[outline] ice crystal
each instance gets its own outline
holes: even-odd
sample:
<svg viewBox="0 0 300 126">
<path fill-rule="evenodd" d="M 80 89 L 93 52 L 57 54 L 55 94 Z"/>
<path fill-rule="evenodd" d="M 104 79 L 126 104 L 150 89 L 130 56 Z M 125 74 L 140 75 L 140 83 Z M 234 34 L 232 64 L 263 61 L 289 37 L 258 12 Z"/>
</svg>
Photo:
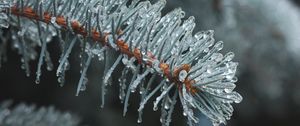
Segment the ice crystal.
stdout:
<svg viewBox="0 0 300 126">
<path fill-rule="evenodd" d="M 160 93 L 154 102 L 154 112 L 161 106 L 161 121 L 163 125 L 169 125 L 171 121 L 171 116 L 178 98 L 183 108 L 183 115 L 187 117 L 189 126 L 198 123 L 198 120 L 194 114 L 197 111 L 201 112 L 212 120 L 215 124 L 224 123 L 231 117 L 233 110 L 231 103 L 237 103 L 241 102 L 242 98 L 238 93 L 234 91 L 236 79 L 235 75 L 237 63 L 232 62 L 233 54 L 230 52 L 223 56 L 219 51 L 223 48 L 223 42 L 221 41 L 215 43 L 213 30 L 197 32 L 194 36 L 192 33 L 195 26 L 194 17 L 190 17 L 183 21 L 185 14 L 180 8 L 178 8 L 161 17 L 161 11 L 166 4 L 166 0 L 160 0 L 153 4 L 148 1 L 143 1 L 135 0 L 131 1 L 123 0 L 94 0 L 80 1 L 64 0 L 60 1 L 52 0 L 46 1 L 24 0 L 2 0 L 0 3 L 2 11 L 1 15 L 1 26 L 9 30 L 11 38 L 22 57 L 23 65 L 27 75 L 30 74 L 28 62 L 36 57 L 35 47 L 42 47 L 39 56 L 38 69 L 36 73 L 36 82 L 40 83 L 41 69 L 45 62 L 49 71 L 52 67 L 51 59 L 47 50 L 47 45 L 54 36 L 58 37 L 62 52 L 57 71 L 58 81 L 63 85 L 65 72 L 69 66 L 68 58 L 76 42 L 80 43 L 81 51 L 80 55 L 82 68 L 76 95 L 86 89 L 87 81 L 86 73 L 93 58 L 98 57 L 100 61 L 105 60 L 105 66 L 102 87 L 102 108 L 104 105 L 104 97 L 106 93 L 106 88 L 115 69 L 121 61 L 125 66 L 121 76 L 119 80 L 120 84 L 120 98 L 124 105 L 123 115 L 126 115 L 130 94 L 138 89 L 141 97 L 141 102 L 140 102 L 138 123 L 142 123 L 142 111 L 145 105 L 156 93 Z M 113 64 L 110 62 L 112 58 L 110 54 L 114 51 L 120 54 Z M 153 84 L 155 78 L 161 80 L 160 85 Z M 131 77 L 131 81 L 127 81 L 126 77 Z M 2 40 L 7 37 L 2 33 Z M 0 47 L 4 49 L 5 41 Z M 151 74 L 150 79 L 146 77 Z M 6 23 L 10 23 L 8 27 Z"/>
</svg>

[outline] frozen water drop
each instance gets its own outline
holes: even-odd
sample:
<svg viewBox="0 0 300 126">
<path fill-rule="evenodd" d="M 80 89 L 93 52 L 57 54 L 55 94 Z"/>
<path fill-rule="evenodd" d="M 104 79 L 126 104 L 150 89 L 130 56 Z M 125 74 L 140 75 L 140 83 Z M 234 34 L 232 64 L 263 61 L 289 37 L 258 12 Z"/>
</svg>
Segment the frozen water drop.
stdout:
<svg viewBox="0 0 300 126">
<path fill-rule="evenodd" d="M 139 117 L 137 121 L 137 123 L 141 123 L 142 122 L 142 118 Z"/>
<path fill-rule="evenodd" d="M 227 61 L 231 61 L 234 57 L 234 53 L 232 52 L 227 53 L 224 57 L 224 60 Z"/>
<path fill-rule="evenodd" d="M 167 111 L 170 107 L 170 105 L 169 104 L 165 104 L 164 107 Z"/>
<path fill-rule="evenodd" d="M 213 122 L 213 126 L 219 126 L 221 124 L 219 122 L 213 121 L 212 124 Z"/>
<path fill-rule="evenodd" d="M 52 17 L 51 19 L 51 23 L 55 24 L 56 22 L 56 17 Z"/>
<path fill-rule="evenodd" d="M 183 115 L 186 116 L 187 116 L 187 114 L 184 110 L 183 112 Z"/>
<path fill-rule="evenodd" d="M 182 70 L 181 72 L 180 70 L 179 76 L 179 80 L 182 82 L 184 82 L 185 78 L 186 78 L 188 73 L 187 72 L 186 70 Z"/>
<path fill-rule="evenodd" d="M 40 83 L 40 79 L 38 78 L 36 78 L 35 83 L 38 84 Z"/>
<path fill-rule="evenodd" d="M 158 107 L 155 101 L 154 102 L 153 111 L 157 111 L 158 109 Z"/>
<path fill-rule="evenodd" d="M 207 48 L 202 51 L 205 53 L 209 52 L 209 48 Z"/>
</svg>

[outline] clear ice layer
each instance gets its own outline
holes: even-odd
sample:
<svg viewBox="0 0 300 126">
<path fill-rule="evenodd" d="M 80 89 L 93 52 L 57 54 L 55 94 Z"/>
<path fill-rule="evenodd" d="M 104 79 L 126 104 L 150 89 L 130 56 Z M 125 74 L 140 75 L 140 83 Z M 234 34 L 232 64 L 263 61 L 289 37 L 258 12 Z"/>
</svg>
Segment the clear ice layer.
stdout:
<svg viewBox="0 0 300 126">
<path fill-rule="evenodd" d="M 194 113 L 200 112 L 204 114 L 216 124 L 224 123 L 231 118 L 233 110 L 231 103 L 239 103 L 242 99 L 241 95 L 234 91 L 236 79 L 235 75 L 238 63 L 232 61 L 234 54 L 230 52 L 224 55 L 218 52 L 223 48 L 223 41 L 215 42 L 213 30 L 203 31 L 192 34 L 195 26 L 195 17 L 190 17 L 183 21 L 185 14 L 180 8 L 175 9 L 163 16 L 160 14 L 166 3 L 166 0 L 160 0 L 153 4 L 148 1 L 144 1 L 134 0 L 130 2 L 126 0 L 80 0 L 76 1 L 70 0 L 42 0 L 38 1 L 34 0 L 2 0 L 0 3 L 0 28 L 1 26 L 0 61 L 5 58 L 5 50 L 7 43 L 7 38 L 11 37 L 13 48 L 17 49 L 22 58 L 21 59 L 22 64 L 21 68 L 25 70 L 26 75 L 30 76 L 29 62 L 38 58 L 38 69 L 36 73 L 36 83 L 40 83 L 41 70 L 45 64 L 48 71 L 53 69 L 52 61 L 50 57 L 51 52 L 47 52 L 47 46 L 51 41 L 53 37 L 57 37 L 61 47 L 61 54 L 57 70 L 58 82 L 63 86 L 65 73 L 70 67 L 68 58 L 71 53 L 74 46 L 80 46 L 81 70 L 81 76 L 79 79 L 76 95 L 85 90 L 88 82 L 86 74 L 93 59 L 105 62 L 104 76 L 102 83 L 102 108 L 104 105 L 104 97 L 107 91 L 107 86 L 111 84 L 111 77 L 117 66 L 122 63 L 125 66 L 119 79 L 120 92 L 119 97 L 124 106 L 124 115 L 126 114 L 130 95 L 138 90 L 141 97 L 140 106 L 138 109 L 139 113 L 138 123 L 142 123 L 142 111 L 146 103 L 156 94 L 159 94 L 154 103 L 154 111 L 161 107 L 161 119 L 162 125 L 169 125 L 171 121 L 172 113 L 177 102 L 181 103 L 183 110 L 183 114 L 187 119 L 188 124 L 191 126 L 199 122 Z M 117 59 L 111 60 L 111 52 L 115 52 L 119 54 Z M 184 64 L 190 68 L 178 71 Z M 36 52 L 36 47 L 41 47 L 41 52 Z M 6 30 L 10 30 L 9 35 L 2 33 Z M 156 83 L 155 79 L 160 80 L 160 83 Z"/>
</svg>

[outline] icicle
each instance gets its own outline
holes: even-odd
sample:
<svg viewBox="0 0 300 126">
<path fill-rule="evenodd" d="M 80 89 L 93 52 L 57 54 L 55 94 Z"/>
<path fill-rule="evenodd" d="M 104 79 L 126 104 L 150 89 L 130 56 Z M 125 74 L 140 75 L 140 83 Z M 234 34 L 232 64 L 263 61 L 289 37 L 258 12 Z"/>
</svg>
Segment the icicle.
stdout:
<svg viewBox="0 0 300 126">
<path fill-rule="evenodd" d="M 166 109 L 164 107 L 167 101 L 167 97 L 164 97 L 163 99 L 163 103 L 161 105 L 161 114 L 160 121 L 163 125 L 165 123 L 167 115 L 168 114 Z"/>
<path fill-rule="evenodd" d="M 61 72 L 57 79 L 57 80 L 59 83 L 59 84 L 61 87 L 64 86 L 65 82 L 65 70 L 62 72 Z M 65 66 L 67 66 L 66 64 Z M 66 69 L 65 67 L 64 69 Z M 66 61 L 66 63 L 67 63 L 67 62 Z"/>
<path fill-rule="evenodd" d="M 178 96 L 178 92 L 177 88 L 173 97 L 172 96 L 172 101 L 170 106 L 169 109 L 167 117 L 165 124 L 166 126 L 170 126 L 169 125 L 171 121 L 172 114 L 176 103 L 177 101 L 176 100 Z"/>
<path fill-rule="evenodd" d="M 144 94 L 145 90 L 146 90 L 145 87 L 145 80 L 146 82 L 145 78 L 141 80 L 139 87 L 139 93 L 140 95 Z"/>
<path fill-rule="evenodd" d="M 45 51 L 46 55 L 45 56 L 45 61 L 47 66 L 47 70 L 50 71 L 52 71 L 54 67 L 54 66 L 51 59 L 50 54 L 46 49 L 46 53 Z"/>
<path fill-rule="evenodd" d="M 232 112 L 234 111 L 228 110 L 230 111 L 224 110 L 222 109 L 225 108 L 226 110 L 226 107 L 221 106 L 225 104 L 222 104 L 219 100 L 215 99 L 216 100 L 211 100 L 209 95 L 207 94 L 203 94 L 202 92 L 201 96 L 201 99 L 197 100 L 201 102 L 202 102 L 203 105 L 207 108 L 209 113 L 211 113 L 211 115 L 215 116 L 216 119 L 214 120 L 218 120 L 220 122 L 225 122 L 227 117 L 229 117 L 226 115 L 232 115 Z M 200 95 L 197 94 L 196 96 L 199 98 L 200 98 Z"/>
<path fill-rule="evenodd" d="M 158 104 L 161 100 L 170 90 L 174 85 L 173 82 L 167 89 L 163 90 L 163 91 L 159 97 L 157 97 L 155 103 L 154 101 L 154 105 L 153 109 L 155 112 L 158 108 L 157 107 Z"/>
<path fill-rule="evenodd" d="M 128 87 L 125 99 L 124 107 L 123 112 L 123 116 L 125 116 L 127 111 L 129 96 L 130 98 L 130 90 L 131 92 L 130 88 L 133 83 L 133 82 L 136 78 L 139 71 L 140 65 L 137 66 L 138 69 L 135 71 L 133 71 L 134 74 L 132 78 L 129 86 Z"/>
<path fill-rule="evenodd" d="M 105 100 L 106 88 L 106 84 L 102 83 L 101 90 L 101 99 L 102 103 L 101 104 L 101 108 L 103 108 L 105 104 Z M 109 63 L 110 58 L 109 54 L 109 50 L 107 49 L 105 53 L 105 64 L 104 68 L 105 67 L 104 73 L 105 75 L 108 71 L 110 62 Z"/>
<path fill-rule="evenodd" d="M 148 82 L 144 93 L 143 94 L 143 95 L 147 95 L 149 90 L 150 90 L 151 86 L 152 86 L 153 82 L 155 79 L 157 75 L 158 74 L 153 73 L 155 74 L 152 74 L 152 75 Z"/>
<path fill-rule="evenodd" d="M 186 100 L 191 106 L 195 107 L 194 102 L 192 96 L 189 95 L 187 91 L 185 86 L 182 86 L 182 93 L 184 100 Z"/>
<path fill-rule="evenodd" d="M 150 69 L 147 69 L 143 74 L 139 75 L 138 75 L 136 79 L 130 87 L 131 92 L 135 92 L 136 88 L 143 78 L 145 78 L 145 76 L 146 76 L 150 73 Z"/>
<path fill-rule="evenodd" d="M 221 96 L 219 97 L 223 98 L 222 102 L 226 103 L 230 102 L 229 103 L 232 101 L 236 103 L 240 103 L 242 100 L 243 99 L 241 95 L 238 93 L 234 91 L 233 92 L 225 94 L 220 94 Z"/>
<path fill-rule="evenodd" d="M 216 116 L 216 113 L 214 113 L 207 103 L 204 101 L 205 97 L 203 97 L 204 95 L 200 93 L 202 95 L 196 94 L 194 95 L 198 98 L 197 100 L 197 104 L 195 104 L 198 109 L 205 115 L 212 120 L 217 121 L 215 120 L 219 120 L 220 116 L 219 118 L 217 114 Z M 206 101 L 208 101 L 207 99 Z"/>
<path fill-rule="evenodd" d="M 76 37 L 74 38 L 73 38 L 71 42 L 64 55 L 62 54 L 63 55 L 61 60 L 59 61 L 60 63 L 57 69 L 56 75 L 60 77 L 61 77 L 61 73 L 65 70 L 64 68 L 66 65 L 67 60 L 69 55 L 71 52 L 71 51 L 77 40 L 77 37 Z"/>
<path fill-rule="evenodd" d="M 88 54 L 88 58 L 86 62 L 83 67 L 84 67 L 81 73 L 81 75 L 78 85 L 76 95 L 77 97 L 79 94 L 79 92 L 83 90 L 86 83 L 87 82 L 86 73 L 91 62 L 92 56 L 92 54 Z"/>
<path fill-rule="evenodd" d="M 63 86 L 65 82 L 65 75 L 66 69 L 67 71 L 70 65 L 68 61 L 69 54 L 70 54 L 72 49 L 76 42 L 78 38 L 76 35 L 76 37 L 72 39 L 69 45 L 61 56 L 61 59 L 59 61 L 60 64 L 59 65 L 57 69 L 57 70 L 56 74 L 58 78 L 58 82 L 60 83 L 60 86 Z M 66 43 L 65 44 L 66 46 Z"/>
<path fill-rule="evenodd" d="M 21 42 L 21 46 L 23 46 L 19 49 L 22 51 L 22 56 L 21 61 L 22 63 L 21 68 L 24 69 L 25 69 L 26 76 L 28 77 L 30 76 L 30 72 L 29 59 L 27 56 L 28 55 L 27 48 L 26 50 L 27 46 L 26 43 L 23 37 L 24 36 L 20 36 L 18 37 Z"/>
<path fill-rule="evenodd" d="M 144 106 L 151 97 L 164 85 L 166 81 L 164 80 L 162 81 L 161 82 L 148 96 L 144 98 L 142 102 L 141 101 L 140 106 L 138 110 L 138 111 L 142 111 L 144 107 Z"/>
<path fill-rule="evenodd" d="M 227 93 L 229 93 L 233 91 L 233 89 L 237 86 L 233 83 L 229 82 L 223 82 L 219 83 L 212 83 L 206 86 L 206 88 L 218 89 L 222 89 L 223 90 Z"/>
<path fill-rule="evenodd" d="M 118 78 L 120 87 L 119 90 L 119 98 L 121 101 L 121 103 L 123 103 L 125 95 L 126 83 L 126 79 L 128 72 L 128 68 L 124 68 L 122 72 L 122 74 L 120 78 L 119 79 Z"/>
<path fill-rule="evenodd" d="M 110 78 L 112 73 L 117 66 L 120 62 L 123 56 L 121 55 L 120 55 L 115 62 L 108 71 L 106 67 L 108 67 L 108 60 L 106 57 L 106 63 L 104 72 L 105 71 L 106 73 L 104 77 L 103 76 L 102 91 L 102 101 L 101 108 L 103 108 L 105 103 L 105 96 L 104 98 L 106 89 L 105 87 L 108 85 L 108 82 Z"/>
<path fill-rule="evenodd" d="M 122 55 L 120 55 L 115 62 L 108 71 L 105 75 L 103 79 L 103 84 L 106 85 L 108 84 L 108 80 L 110 79 L 112 73 L 116 67 L 120 62 L 122 58 Z"/>
<path fill-rule="evenodd" d="M 41 70 L 42 64 L 43 66 L 43 61 L 46 54 L 47 42 L 43 40 L 41 33 L 41 28 L 38 22 L 37 24 L 39 35 L 40 41 L 42 44 L 41 53 L 40 51 L 40 56 L 39 60 L 36 74 L 36 78 L 35 83 L 38 84 L 40 83 Z"/>
<path fill-rule="evenodd" d="M 183 115 L 188 117 L 188 119 L 190 119 L 194 121 L 196 123 L 200 122 L 199 121 L 198 118 L 195 117 L 192 109 L 189 108 L 188 105 L 184 99 L 182 95 L 182 94 L 179 93 L 179 96 L 182 104 L 183 110 Z"/>
<path fill-rule="evenodd" d="M 137 123 L 141 123 L 142 121 L 142 112 L 139 112 L 139 114 L 138 118 Z"/>
<path fill-rule="evenodd" d="M 149 80 L 147 84 L 147 86 L 142 93 L 139 94 L 143 95 L 141 97 L 141 103 L 144 102 L 144 101 L 146 97 L 146 96 L 148 93 L 148 91 L 152 84 L 156 76 L 156 74 L 153 74 Z M 138 110 L 139 114 L 139 117 L 138 117 L 140 121 L 142 121 L 142 117 L 143 111 L 142 110 Z M 157 87 L 157 91 L 160 87 L 160 85 L 158 89 Z M 148 98 L 149 99 L 152 95 Z M 154 94 L 156 92 L 155 90 Z M 144 107 L 144 106 L 145 105 L 141 106 Z M 144 104 L 146 103 L 142 103 Z"/>
</svg>

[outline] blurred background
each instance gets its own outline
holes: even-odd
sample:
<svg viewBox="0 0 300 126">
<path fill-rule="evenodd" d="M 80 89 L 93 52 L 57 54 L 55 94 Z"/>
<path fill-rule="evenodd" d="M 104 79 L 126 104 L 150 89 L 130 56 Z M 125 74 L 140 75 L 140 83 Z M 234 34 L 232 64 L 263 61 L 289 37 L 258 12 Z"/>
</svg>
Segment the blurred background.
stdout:
<svg viewBox="0 0 300 126">
<path fill-rule="evenodd" d="M 239 62 L 238 79 L 236 90 L 243 96 L 244 100 L 239 104 L 234 105 L 235 110 L 232 118 L 227 125 L 232 126 L 286 126 L 297 125 L 300 117 L 300 9 L 300 1 L 284 0 L 167 0 L 167 5 L 162 14 L 164 14 L 176 8 L 181 7 L 186 13 L 186 17 L 195 16 L 197 26 L 194 31 L 209 30 L 215 30 L 215 39 L 225 41 L 223 52 L 233 51 L 236 54 L 235 61 Z M 131 95 L 129 110 L 126 117 L 122 116 L 123 107 L 118 98 L 118 86 L 117 82 L 118 71 L 115 72 L 116 77 L 113 77 L 113 86 L 109 87 L 106 97 L 106 106 L 102 109 L 100 108 L 101 102 L 101 82 L 103 65 L 97 61 L 93 61 L 91 66 L 88 71 L 89 82 L 86 91 L 82 92 L 79 96 L 75 96 L 77 85 L 80 75 L 78 52 L 74 52 L 70 58 L 72 63 L 71 68 L 66 75 L 66 86 L 60 87 L 57 81 L 56 72 L 44 70 L 42 75 L 40 84 L 35 84 L 35 75 L 37 61 L 31 62 L 31 67 L 32 75 L 27 78 L 21 67 L 20 56 L 13 49 L 8 49 L 7 56 L 7 62 L 3 63 L 0 70 L 0 102 L 7 100 L 13 100 L 15 104 L 23 103 L 34 104 L 38 106 L 46 106 L 53 105 L 57 110 L 71 112 L 81 118 L 81 125 L 98 126 L 116 126 L 120 125 L 127 126 L 139 125 L 150 126 L 156 126 L 161 125 L 159 121 L 160 111 L 152 112 L 152 104 L 146 105 L 142 124 L 137 123 L 138 112 L 137 111 L 139 99 Z M 171 125 L 178 126 L 186 125 L 181 108 L 178 104 L 174 114 Z M 55 66 L 59 66 L 57 62 L 59 57 L 58 46 L 52 42 L 48 48 Z M 200 115 L 200 126 L 209 126 L 211 125 L 205 116 Z"/>
</svg>

